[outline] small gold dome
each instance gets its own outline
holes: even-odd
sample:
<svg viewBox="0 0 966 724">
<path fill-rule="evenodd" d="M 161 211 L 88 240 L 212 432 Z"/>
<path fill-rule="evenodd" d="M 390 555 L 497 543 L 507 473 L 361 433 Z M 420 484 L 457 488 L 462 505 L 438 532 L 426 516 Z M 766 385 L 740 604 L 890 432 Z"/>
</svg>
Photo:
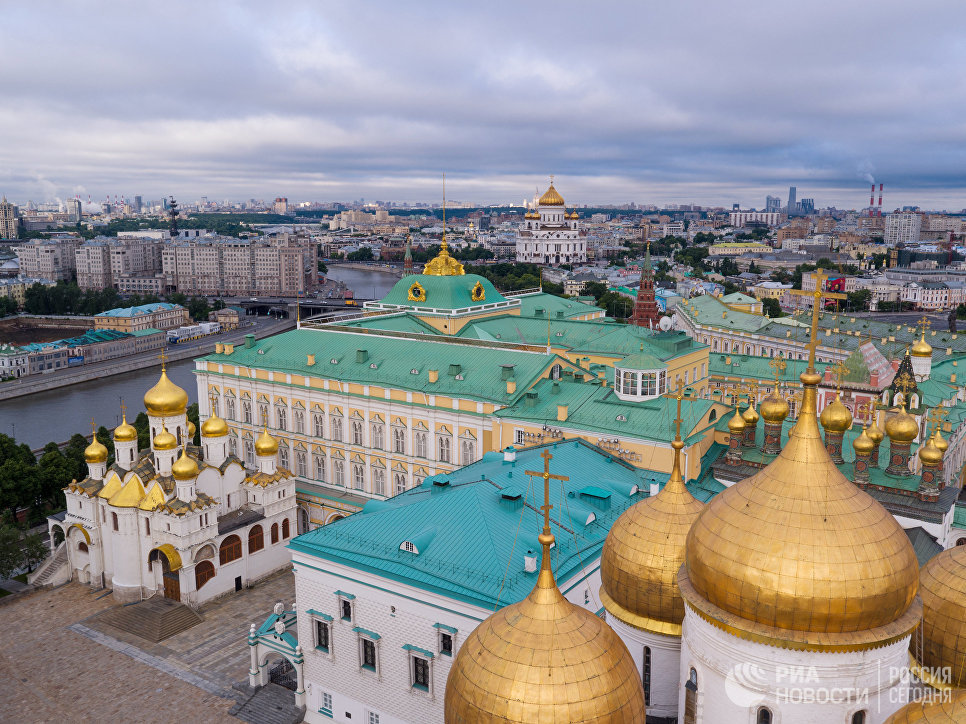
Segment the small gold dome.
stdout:
<svg viewBox="0 0 966 724">
<path fill-rule="evenodd" d="M 867 428 L 866 433 L 869 438 L 876 444 L 881 443 L 885 436 L 885 434 L 873 420 L 873 424 Z"/>
<path fill-rule="evenodd" d="M 108 448 L 98 440 L 95 433 L 92 443 L 84 449 L 84 458 L 87 463 L 103 463 L 107 461 L 108 457 Z"/>
<path fill-rule="evenodd" d="M 738 434 L 743 432 L 746 426 L 747 425 L 736 407 L 733 417 L 728 421 L 728 429 L 733 434 Z"/>
<path fill-rule="evenodd" d="M 868 436 L 868 426 L 865 426 L 859 436 L 854 440 L 853 445 L 856 454 L 871 454 L 875 448 L 875 442 Z"/>
<path fill-rule="evenodd" d="M 189 419 L 187 429 L 187 435 L 189 443 L 194 439 L 197 429 L 194 423 Z"/>
<path fill-rule="evenodd" d="M 923 464 L 937 466 L 942 462 L 943 454 L 935 444 L 934 438 L 930 437 L 925 445 L 920 447 L 918 453 L 920 459 Z"/>
<path fill-rule="evenodd" d="M 214 414 L 201 424 L 201 432 L 203 437 L 212 438 L 225 436 L 229 434 L 229 429 L 226 421 Z"/>
<path fill-rule="evenodd" d="M 934 443 L 939 450 L 944 454 L 948 450 L 949 444 L 942 436 L 938 425 L 933 435 L 933 439 Z"/>
<path fill-rule="evenodd" d="M 556 190 L 552 182 L 551 183 L 548 189 L 540 198 L 538 202 L 540 206 L 564 206 L 565 204 L 563 197 Z"/>
<path fill-rule="evenodd" d="M 764 399 L 760 406 L 760 412 L 762 417 L 766 422 L 773 423 L 778 423 L 783 422 L 788 415 L 790 410 L 788 403 L 774 392 Z"/>
<path fill-rule="evenodd" d="M 549 543 L 544 543 L 542 564 L 535 587 L 525 599 L 502 608 L 483 621 L 469 635 L 454 659 L 445 687 L 444 719 L 447 724 L 558 722 L 580 722 L 587 724 L 610 722 L 645 722 L 645 705 L 639 675 L 631 655 L 617 634 L 601 618 L 569 602 L 558 590 L 550 566 Z M 541 542 L 554 539 L 552 535 L 540 535 Z"/>
<path fill-rule="evenodd" d="M 126 415 L 122 415 L 122 423 L 114 430 L 113 435 L 115 442 L 126 442 L 137 441 L 138 437 L 137 430 L 126 421 Z"/>
<path fill-rule="evenodd" d="M 932 346 L 925 340 L 923 331 L 921 338 L 913 344 L 910 350 L 911 356 L 923 358 L 931 357 L 933 352 Z"/>
<path fill-rule="evenodd" d="M 750 404 L 748 408 L 742 413 L 742 418 L 748 426 L 753 426 L 757 423 L 759 419 L 759 415 L 755 409 L 753 405 Z"/>
<path fill-rule="evenodd" d="M 188 394 L 181 388 L 170 381 L 166 374 L 166 370 L 162 368 L 161 376 L 158 382 L 145 394 L 143 399 L 144 405 L 149 415 L 157 417 L 164 417 L 184 414 L 188 404 Z"/>
<path fill-rule="evenodd" d="M 851 413 L 845 405 L 841 402 L 840 395 L 837 393 L 834 401 L 825 407 L 820 416 L 820 422 L 823 428 L 828 432 L 838 433 L 843 432 L 851 426 L 853 418 Z"/>
<path fill-rule="evenodd" d="M 872 497 L 849 481 L 836 467 L 822 441 L 816 411 L 818 375 L 810 371 L 800 375 L 804 387 L 801 413 L 780 454 L 758 473 L 722 491 L 707 504 L 689 532 L 686 547 L 686 563 L 678 582 L 688 581 L 687 601 L 706 602 L 730 616 L 774 631 L 781 640 L 796 640 L 814 635 L 866 632 L 898 621 L 912 610 L 918 583 L 918 563 L 909 538 L 890 513 Z"/>
<path fill-rule="evenodd" d="M 921 651 L 922 659 L 919 664 L 935 672 L 944 667 L 950 667 L 950 678 L 945 683 L 955 688 L 966 688 L 966 545 L 954 547 L 941 552 L 928 561 L 920 571 L 920 594 L 923 604 L 923 622 L 910 645 L 914 655 Z"/>
<path fill-rule="evenodd" d="M 172 465 L 171 472 L 173 477 L 177 480 L 189 480 L 195 478 L 199 473 L 199 469 L 197 464 L 194 459 L 186 455 L 186 449 L 182 448 L 182 453 L 178 460 Z"/>
<path fill-rule="evenodd" d="M 255 449 L 256 455 L 263 456 L 273 455 L 277 453 L 278 449 L 278 441 L 270 435 L 266 427 L 255 442 Z"/>
<path fill-rule="evenodd" d="M 576 209 L 575 209 L 571 212 L 570 216 L 570 220 L 579 220 L 579 215 Z"/>
<path fill-rule="evenodd" d="M 963 724 L 966 720 L 966 689 L 952 692 L 948 700 L 944 696 L 928 697 L 907 704 L 885 721 L 885 724 Z"/>
<path fill-rule="evenodd" d="M 899 412 L 893 415 L 887 422 L 885 427 L 885 431 L 891 441 L 902 443 L 911 442 L 919 435 L 919 428 L 914 416 L 907 413 L 904 403 L 900 407 Z"/>
<path fill-rule="evenodd" d="M 153 448 L 156 450 L 172 450 L 177 448 L 178 443 L 174 435 L 167 431 L 166 427 L 163 424 L 161 432 L 156 435 L 153 441 Z"/>
<path fill-rule="evenodd" d="M 666 635 L 680 635 L 684 612 L 684 604 L 677 582 L 677 575 L 684 561 L 685 543 L 689 529 L 704 507 L 685 487 L 680 467 L 680 450 L 684 445 L 679 439 L 672 442 L 675 451 L 670 479 L 657 495 L 640 501 L 626 510 L 613 525 L 606 538 L 601 557 L 601 582 L 600 597 L 609 614 L 634 627 Z"/>
</svg>

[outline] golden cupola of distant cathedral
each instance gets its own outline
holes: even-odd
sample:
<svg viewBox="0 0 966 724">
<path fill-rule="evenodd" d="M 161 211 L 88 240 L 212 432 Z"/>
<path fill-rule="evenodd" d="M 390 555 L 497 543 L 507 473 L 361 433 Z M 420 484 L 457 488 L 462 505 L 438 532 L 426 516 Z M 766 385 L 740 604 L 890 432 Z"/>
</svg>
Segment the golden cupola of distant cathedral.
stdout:
<svg viewBox="0 0 966 724">
<path fill-rule="evenodd" d="M 916 357 L 931 357 L 933 352 L 933 348 L 925 339 L 925 333 L 924 330 L 919 339 L 911 346 L 910 351 L 911 356 Z"/>
<path fill-rule="evenodd" d="M 170 381 L 163 366 L 159 381 L 144 394 L 143 402 L 149 416 L 160 417 L 175 416 L 184 414 L 188 405 L 188 395 L 186 391 L 177 385 Z"/>
<path fill-rule="evenodd" d="M 546 192 L 541 196 L 538 202 L 539 206 L 557 206 L 564 207 L 565 203 L 563 198 L 555 188 L 552 181 Z"/>
</svg>

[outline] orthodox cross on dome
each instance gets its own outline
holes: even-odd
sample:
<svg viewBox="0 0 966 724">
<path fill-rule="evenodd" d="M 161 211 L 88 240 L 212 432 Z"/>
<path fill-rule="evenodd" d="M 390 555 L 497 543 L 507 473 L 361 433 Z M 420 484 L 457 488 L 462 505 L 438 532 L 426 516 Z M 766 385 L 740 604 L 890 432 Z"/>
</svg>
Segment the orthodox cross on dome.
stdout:
<svg viewBox="0 0 966 724">
<path fill-rule="evenodd" d="M 160 358 L 162 367 L 162 372 L 164 372 L 166 367 L 166 361 L 167 359 L 166 354 L 166 350 L 162 349 L 160 354 Z"/>
<path fill-rule="evenodd" d="M 777 357 L 770 360 L 768 364 L 773 368 L 774 384 L 776 391 L 779 385 L 780 378 L 787 368 L 787 364 L 784 358 Z"/>
<path fill-rule="evenodd" d="M 549 546 L 554 540 L 550 527 L 550 512 L 553 507 L 550 502 L 550 480 L 569 481 L 570 477 L 550 473 L 550 461 L 553 457 L 546 448 L 541 455 L 544 460 L 544 468 L 542 472 L 538 471 L 524 471 L 524 474 L 532 476 L 538 476 L 542 478 L 544 482 L 544 504 L 541 508 L 544 516 L 544 527 L 542 532 L 541 541 L 545 546 Z"/>
<path fill-rule="evenodd" d="M 917 387 L 914 381 L 910 379 L 908 375 L 904 375 L 893 382 L 893 386 L 899 390 L 900 397 L 898 403 L 900 406 L 905 405 L 908 397 L 908 391 Z"/>
<path fill-rule="evenodd" d="M 864 419 L 868 419 L 873 426 L 877 426 L 877 409 L 874 400 L 872 398 L 864 404 L 860 405 L 856 408 L 856 415 Z"/>
<path fill-rule="evenodd" d="M 676 401 L 676 413 L 674 421 L 675 427 L 675 440 L 680 441 L 681 439 L 681 426 L 683 421 L 681 413 L 681 404 L 683 399 L 694 399 L 689 395 L 685 395 L 685 388 L 682 382 L 679 379 L 676 391 L 674 392 L 673 397 Z"/>
<path fill-rule="evenodd" d="M 124 403 L 123 398 L 120 398 L 120 409 L 122 413 L 122 419 L 125 414 L 126 416 L 126 407 Z"/>
<path fill-rule="evenodd" d="M 848 369 L 842 360 L 831 367 L 836 383 L 836 389 L 837 395 L 841 393 L 842 384 L 846 374 L 848 373 Z"/>
<path fill-rule="evenodd" d="M 917 326 L 921 332 L 924 338 L 924 336 L 931 326 L 931 322 L 925 315 L 918 321 Z"/>
<path fill-rule="evenodd" d="M 815 291 L 789 290 L 791 294 L 799 296 L 812 297 L 812 317 L 810 335 L 810 340 L 808 345 L 809 355 L 809 361 L 807 372 L 815 374 L 815 358 L 818 341 L 818 325 L 820 308 L 824 299 L 847 299 L 847 295 L 839 293 L 825 291 L 824 287 L 828 277 L 822 269 L 816 269 L 815 274 Z"/>
<path fill-rule="evenodd" d="M 949 408 L 942 406 L 938 406 L 930 409 L 929 413 L 927 415 L 927 420 L 933 425 L 934 430 L 939 429 L 949 412 Z"/>
<path fill-rule="evenodd" d="M 92 440 L 96 440 L 96 423 L 94 418 L 92 416 L 91 420 L 92 438 Z"/>
</svg>

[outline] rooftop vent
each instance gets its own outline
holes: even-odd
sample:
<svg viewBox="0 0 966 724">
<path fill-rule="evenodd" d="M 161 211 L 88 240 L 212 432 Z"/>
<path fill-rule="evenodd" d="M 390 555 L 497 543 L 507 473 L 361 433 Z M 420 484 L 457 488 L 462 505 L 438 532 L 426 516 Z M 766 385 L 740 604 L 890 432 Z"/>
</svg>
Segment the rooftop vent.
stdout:
<svg viewBox="0 0 966 724">
<path fill-rule="evenodd" d="M 367 350 L 363 349 L 356 349 L 356 359 L 357 363 L 365 363 L 368 359 L 369 355 Z"/>
</svg>

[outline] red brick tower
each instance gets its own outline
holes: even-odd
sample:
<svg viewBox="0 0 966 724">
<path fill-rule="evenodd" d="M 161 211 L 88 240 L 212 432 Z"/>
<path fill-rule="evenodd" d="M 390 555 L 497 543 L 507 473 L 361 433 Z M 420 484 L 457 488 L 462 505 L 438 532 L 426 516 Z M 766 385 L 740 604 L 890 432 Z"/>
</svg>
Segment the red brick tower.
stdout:
<svg viewBox="0 0 966 724">
<path fill-rule="evenodd" d="M 630 323 L 640 327 L 652 328 L 656 327 L 660 316 L 655 299 L 654 288 L 654 271 L 651 263 L 649 242 L 648 244 L 639 289 Z"/>
</svg>

